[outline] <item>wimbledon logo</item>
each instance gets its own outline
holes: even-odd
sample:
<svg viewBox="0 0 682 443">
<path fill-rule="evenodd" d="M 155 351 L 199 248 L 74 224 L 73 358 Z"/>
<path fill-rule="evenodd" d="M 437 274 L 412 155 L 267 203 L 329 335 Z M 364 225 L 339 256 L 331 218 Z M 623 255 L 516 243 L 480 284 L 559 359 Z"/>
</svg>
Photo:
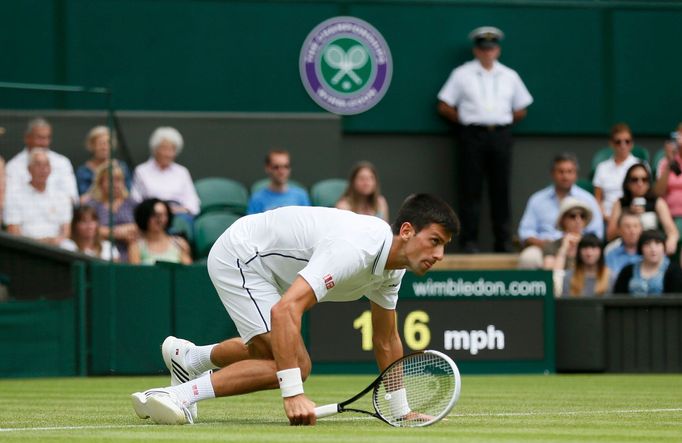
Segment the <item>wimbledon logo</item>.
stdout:
<svg viewBox="0 0 682 443">
<path fill-rule="evenodd" d="M 301 78 L 304 86 L 313 100 L 325 109 L 336 114 L 351 115 L 364 112 L 376 105 L 388 90 L 392 73 L 392 62 L 389 48 L 380 33 L 365 21 L 352 17 L 335 17 L 320 24 L 308 35 L 301 49 L 299 65 Z"/>
</svg>

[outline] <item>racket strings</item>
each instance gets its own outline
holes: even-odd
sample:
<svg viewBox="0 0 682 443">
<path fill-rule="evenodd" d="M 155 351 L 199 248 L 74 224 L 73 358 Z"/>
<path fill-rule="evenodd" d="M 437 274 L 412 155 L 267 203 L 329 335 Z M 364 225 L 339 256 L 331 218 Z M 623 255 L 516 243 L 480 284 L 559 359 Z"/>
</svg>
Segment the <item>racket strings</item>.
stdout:
<svg viewBox="0 0 682 443">
<path fill-rule="evenodd" d="M 454 372 L 450 364 L 438 355 L 426 353 L 412 355 L 398 362 L 385 373 L 380 383 L 375 390 L 374 395 L 375 408 L 380 415 L 391 424 L 397 426 L 423 426 L 433 421 L 447 409 L 456 390 Z"/>
</svg>

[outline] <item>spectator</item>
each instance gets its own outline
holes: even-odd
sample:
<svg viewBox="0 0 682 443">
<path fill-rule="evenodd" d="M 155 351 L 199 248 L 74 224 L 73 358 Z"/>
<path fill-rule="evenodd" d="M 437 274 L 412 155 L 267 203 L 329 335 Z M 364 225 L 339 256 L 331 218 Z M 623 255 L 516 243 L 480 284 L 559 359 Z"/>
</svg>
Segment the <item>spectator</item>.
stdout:
<svg viewBox="0 0 682 443">
<path fill-rule="evenodd" d="M 112 145 L 110 131 L 108 127 L 104 126 L 96 126 L 89 131 L 85 141 L 85 147 L 91 153 L 91 157 L 82 165 L 76 171 L 76 176 L 79 193 L 81 197 L 81 202 L 85 201 L 88 197 L 83 197 L 91 188 L 96 171 L 98 167 L 108 161 Z M 131 182 L 130 171 L 125 163 L 119 160 L 118 163 L 124 174 L 126 187 L 130 190 Z"/>
<path fill-rule="evenodd" d="M 534 193 L 529 199 L 520 222 L 518 234 L 524 248 L 519 259 L 519 267 L 523 269 L 535 269 L 543 267 L 543 254 L 542 249 L 545 244 L 561 238 L 563 234 L 556 225 L 560 210 L 560 205 L 565 198 L 571 197 L 586 203 L 593 214 L 599 213 L 599 207 L 594 197 L 589 193 L 576 185 L 578 169 L 578 161 L 573 153 L 561 153 L 554 157 L 552 162 L 551 173 L 553 184 Z M 593 218 L 586 228 L 586 232 L 595 233 L 599 238 L 603 238 L 603 224 L 599 218 Z"/>
<path fill-rule="evenodd" d="M 72 216 L 72 205 L 68 195 L 55 188 L 48 187 L 48 181 L 51 174 L 51 169 L 49 152 L 42 148 L 33 148 L 28 155 L 28 168 L 30 181 L 26 183 L 17 183 L 13 190 L 7 194 L 7 200 L 5 210 L 5 223 L 10 234 L 26 236 L 42 242 L 57 246 L 70 234 L 70 224 Z"/>
<path fill-rule="evenodd" d="M 124 173 L 118 162 L 112 163 L 113 201 L 110 203 L 111 196 L 109 192 L 109 163 L 106 162 L 97 167 L 93 183 L 87 194 L 86 204 L 94 208 L 100 221 L 99 232 L 100 238 L 110 239 L 110 230 L 109 225 L 110 213 L 113 213 L 113 237 L 116 248 L 120 253 L 120 259 L 123 263 L 128 261 L 128 246 L 138 238 L 138 232 L 133 213 L 136 203 L 129 195 L 125 185 Z"/>
<path fill-rule="evenodd" d="M 389 220 L 389 214 L 388 205 L 385 198 L 381 194 L 378 176 L 375 168 L 372 163 L 363 161 L 356 164 L 351 172 L 347 189 L 337 203 L 336 207 L 340 209 L 350 210 L 356 213 L 360 214 L 376 216 L 388 222 Z"/>
<path fill-rule="evenodd" d="M 629 126 L 623 123 L 620 123 L 613 126 L 611 130 L 611 137 L 609 143 L 614 152 L 613 156 L 597 165 L 593 179 L 594 191 L 595 196 L 600 206 L 601 213 L 605 221 L 608 222 L 610 217 L 613 205 L 622 196 L 623 188 L 623 181 L 628 168 L 634 164 L 641 162 L 631 152 L 634 146 L 632 133 Z"/>
<path fill-rule="evenodd" d="M 657 181 L 655 187 L 656 194 L 664 199 L 668 205 L 672 216 L 679 230 L 682 229 L 682 167 L 682 158 L 680 155 L 679 149 L 682 144 L 682 123 L 680 123 L 674 139 L 667 141 L 664 146 L 665 156 L 658 164 L 657 175 Z"/>
<path fill-rule="evenodd" d="M 485 26 L 473 30 L 468 36 L 474 43 L 473 51 L 475 58 L 454 70 L 438 94 L 438 113 L 455 125 L 460 156 L 458 163 L 460 167 L 459 177 L 460 213 L 462 221 L 460 243 L 466 253 L 478 252 L 478 228 L 482 195 L 483 177 L 487 178 L 490 200 L 491 216 L 495 240 L 494 247 L 495 252 L 511 252 L 511 226 L 510 179 L 513 141 L 510 126 L 526 117 L 526 108 L 534 101 L 518 74 L 513 70 L 498 62 L 500 51 L 499 41 L 503 38 L 503 32 L 494 27 Z"/>
<path fill-rule="evenodd" d="M 87 206 L 81 206 L 74 210 L 73 218 L 71 224 L 71 238 L 63 240 L 61 247 L 73 251 L 78 251 L 87 255 L 107 260 L 119 261 L 120 255 L 116 248 L 107 240 L 102 240 L 99 233 L 99 221 L 97 213 L 93 207 Z"/>
<path fill-rule="evenodd" d="M 186 240 L 182 237 L 169 235 L 168 230 L 172 221 L 173 214 L 169 203 L 158 199 L 153 198 L 142 201 L 136 208 L 134 214 L 136 223 L 141 233 L 141 237 L 129 245 L 129 262 L 133 264 L 139 264 L 152 265 L 159 261 L 186 264 L 192 264 L 190 248 Z"/>
<path fill-rule="evenodd" d="M 617 276 L 625 265 L 637 263 L 641 260 L 641 256 L 638 252 L 638 246 L 639 239 L 643 231 L 640 215 L 632 213 L 627 208 L 619 217 L 618 223 L 620 239 L 616 240 L 606 248 L 606 263 L 610 270 L 613 276 Z"/>
<path fill-rule="evenodd" d="M 310 206 L 310 200 L 306 191 L 298 187 L 290 186 L 288 184 L 291 172 L 290 154 L 284 150 L 270 150 L 265 159 L 265 170 L 270 179 L 269 185 L 253 194 L 248 203 L 247 214 L 252 214 L 264 212 L 271 209 L 286 206 Z"/>
<path fill-rule="evenodd" d="M 557 254 L 554 267 L 555 296 L 559 297 L 564 296 L 577 297 L 602 296 L 610 292 L 611 280 L 611 274 L 605 263 L 601 240 L 593 234 L 586 234 L 581 239 L 577 246 L 575 269 L 565 269 L 567 249 L 562 245 Z"/>
<path fill-rule="evenodd" d="M 543 246 L 544 269 L 553 269 L 555 266 L 555 259 L 560 249 L 563 250 L 563 256 L 566 269 L 573 269 L 577 252 L 577 246 L 582 237 L 584 230 L 593 218 L 593 213 L 589 206 L 585 203 L 573 197 L 567 197 L 562 200 L 556 225 L 563 234 L 561 238 L 551 242 L 546 242 Z"/>
<path fill-rule="evenodd" d="M 159 127 L 152 134 L 149 141 L 151 156 L 148 161 L 140 165 L 135 169 L 131 194 L 133 199 L 139 202 L 144 199 L 155 198 L 166 201 L 170 204 L 173 214 L 186 218 L 190 222 L 199 211 L 200 202 L 189 171 L 184 167 L 175 162 L 176 157 L 182 152 L 184 143 L 182 136 L 174 127 Z"/>
<path fill-rule="evenodd" d="M 35 118 L 29 122 L 24 137 L 25 148 L 6 164 L 7 192 L 12 192 L 17 188 L 23 188 L 32 179 L 28 171 L 29 155 L 30 151 L 37 148 L 45 149 L 48 155 L 51 171 L 47 185 L 49 189 L 65 193 L 69 196 L 74 204 L 78 204 L 78 192 L 73 168 L 69 159 L 50 149 L 52 137 L 52 128 L 48 121 L 42 118 Z"/>
<path fill-rule="evenodd" d="M 618 275 L 614 288 L 614 293 L 621 294 L 629 294 L 640 297 L 645 296 L 656 296 L 666 293 L 682 293 L 682 271 L 677 263 L 671 262 L 665 254 L 665 234 L 656 230 L 643 231 L 638 243 L 638 252 L 642 257 L 641 261 L 624 267 Z"/>
<path fill-rule="evenodd" d="M 656 196 L 651 188 L 651 175 L 647 166 L 642 163 L 636 163 L 627 170 L 622 186 L 623 196 L 613 204 L 612 215 L 609 221 L 606 239 L 611 240 L 618 236 L 618 221 L 622 212 L 623 208 L 628 208 L 631 212 L 639 215 L 644 230 L 658 229 L 660 223 L 666 235 L 666 253 L 670 255 L 674 254 L 677 248 L 677 243 L 679 239 L 679 234 L 671 215 L 667 203 L 661 198 Z"/>
</svg>

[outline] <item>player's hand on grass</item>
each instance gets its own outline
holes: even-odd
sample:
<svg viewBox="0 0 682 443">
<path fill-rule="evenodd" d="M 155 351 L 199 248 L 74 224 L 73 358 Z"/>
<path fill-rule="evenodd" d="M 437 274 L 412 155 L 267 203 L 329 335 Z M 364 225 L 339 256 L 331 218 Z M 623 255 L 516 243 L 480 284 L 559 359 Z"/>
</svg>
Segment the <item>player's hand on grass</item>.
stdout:
<svg viewBox="0 0 682 443">
<path fill-rule="evenodd" d="M 316 421 L 315 407 L 315 403 L 310 400 L 303 394 L 301 394 L 291 397 L 283 398 L 285 412 L 289 420 L 291 425 L 315 425 Z"/>
</svg>

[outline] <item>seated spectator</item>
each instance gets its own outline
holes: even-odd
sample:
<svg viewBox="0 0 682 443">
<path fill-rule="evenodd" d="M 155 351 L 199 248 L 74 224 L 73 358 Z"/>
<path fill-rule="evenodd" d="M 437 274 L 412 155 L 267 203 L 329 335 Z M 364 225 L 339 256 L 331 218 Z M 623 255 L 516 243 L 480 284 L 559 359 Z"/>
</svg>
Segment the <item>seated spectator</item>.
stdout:
<svg viewBox="0 0 682 443">
<path fill-rule="evenodd" d="M 91 188 L 96 171 L 98 167 L 108 161 L 109 157 L 109 152 L 112 146 L 109 128 L 105 126 L 96 126 L 89 131 L 85 141 L 85 147 L 91 153 L 91 157 L 82 165 L 76 171 L 76 176 L 78 191 L 81 197 L 81 203 L 88 198 L 84 196 Z M 126 187 L 130 190 L 131 182 L 130 171 L 124 162 L 118 160 L 118 163 L 124 174 Z"/>
<path fill-rule="evenodd" d="M 73 251 L 78 251 L 90 256 L 107 260 L 119 261 L 119 254 L 116 248 L 107 240 L 101 239 L 99 232 L 99 221 L 97 213 L 94 208 L 87 206 L 81 206 L 74 210 L 73 218 L 71 224 L 71 238 L 64 240 L 60 246 L 65 249 Z"/>
<path fill-rule="evenodd" d="M 150 159 L 135 169 L 131 194 L 132 198 L 139 202 L 145 199 L 154 198 L 160 199 L 168 202 L 174 215 L 182 216 L 191 221 L 193 217 L 199 213 L 200 201 L 196 191 L 190 174 L 187 168 L 176 163 L 175 159 L 182 152 L 184 144 L 182 136 L 174 127 L 158 127 L 151 136 L 149 143 L 151 154 Z"/>
<path fill-rule="evenodd" d="M 682 227 L 682 158 L 680 154 L 680 146 L 682 146 L 682 123 L 679 124 L 675 139 L 669 140 L 664 144 L 665 157 L 659 162 L 657 172 L 657 181 L 655 187 L 656 194 L 664 199 L 668 205 L 672 216 L 678 228 L 678 232 Z"/>
<path fill-rule="evenodd" d="M 656 230 L 651 230 L 642 232 L 638 244 L 638 253 L 643 257 L 640 262 L 625 266 L 618 275 L 614 288 L 614 293 L 621 294 L 629 294 L 640 297 L 647 296 L 656 296 L 666 293 L 682 293 L 682 271 L 677 263 L 671 262 L 665 254 L 665 234 Z"/>
<path fill-rule="evenodd" d="M 29 121 L 24 137 L 25 146 L 23 150 L 8 161 L 6 166 L 7 192 L 12 192 L 16 188 L 23 188 L 31 179 L 28 169 L 29 154 L 33 149 L 40 148 L 46 150 L 51 168 L 51 172 L 47 185 L 50 190 L 56 190 L 67 194 L 75 205 L 79 202 L 78 193 L 74 171 L 70 159 L 50 149 L 52 137 L 52 127 L 44 118 L 37 118 Z"/>
<path fill-rule="evenodd" d="M 518 234 L 524 248 L 519 259 L 519 267 L 523 269 L 537 269 L 543 267 L 543 246 L 558 239 L 562 238 L 563 234 L 556 226 L 561 204 L 564 199 L 570 197 L 577 199 L 585 203 L 593 214 L 599 213 L 599 207 L 594 197 L 588 192 L 576 185 L 578 169 L 578 161 L 573 153 L 563 153 L 556 156 L 553 160 L 551 170 L 553 184 L 533 194 L 529 199 L 520 222 Z M 603 224 L 598 216 L 591 221 L 584 230 L 596 234 L 599 238 L 603 237 Z"/>
<path fill-rule="evenodd" d="M 651 175 L 647 166 L 641 162 L 631 166 L 627 171 L 622 185 L 623 195 L 620 199 L 616 201 L 612 209 L 612 216 L 608 222 L 607 239 L 612 240 L 618 236 L 618 221 L 624 207 L 631 212 L 639 215 L 644 230 L 658 229 L 659 223 L 666 235 L 666 253 L 671 256 L 676 251 L 679 234 L 666 203 L 662 198 L 656 196 L 651 188 Z"/>
<path fill-rule="evenodd" d="M 271 209 L 286 206 L 310 206 L 310 200 L 306 191 L 300 188 L 287 185 L 291 172 L 290 154 L 284 150 L 271 150 L 267 155 L 265 159 L 265 170 L 271 181 L 268 186 L 254 193 L 250 198 L 248 203 L 247 214 L 252 214 L 264 212 Z"/>
<path fill-rule="evenodd" d="M 601 240 L 593 234 L 588 234 L 582 237 L 577 247 L 575 269 L 566 269 L 565 264 L 567 249 L 563 244 L 559 250 L 556 257 L 554 271 L 555 293 L 556 297 L 581 297 L 602 296 L 610 292 L 611 280 L 611 274 L 605 263 Z"/>
<path fill-rule="evenodd" d="M 169 235 L 168 230 L 171 224 L 173 215 L 170 205 L 162 200 L 154 198 L 142 201 L 135 209 L 135 221 L 141 233 L 140 238 L 129 245 L 129 262 L 133 264 L 139 264 L 152 265 L 159 261 L 186 264 L 192 264 L 190 248 L 186 240 L 182 237 Z"/>
<path fill-rule="evenodd" d="M 610 270 L 613 276 L 617 276 L 625 265 L 637 263 L 642 259 L 638 252 L 638 245 L 639 239 L 643 231 L 642 224 L 639 215 L 633 213 L 626 209 L 620 216 L 618 223 L 620 239 L 614 240 L 615 246 L 607 246 L 605 254 L 606 263 Z"/>
<path fill-rule="evenodd" d="M 355 165 L 351 172 L 349 179 L 348 186 L 344 193 L 335 206 L 340 209 L 349 210 L 359 214 L 376 216 L 388 222 L 389 218 L 388 204 L 380 191 L 380 187 L 376 170 L 373 164 L 363 161 Z"/>
<path fill-rule="evenodd" d="M 609 143 L 614 152 L 613 156 L 597 165 L 593 179 L 594 190 L 595 196 L 600 206 L 601 213 L 605 221 L 608 222 L 610 217 L 613 205 L 622 196 L 623 182 L 627 171 L 633 164 L 641 162 L 631 152 L 634 146 L 632 133 L 628 125 L 623 123 L 620 123 L 613 126 L 611 130 L 611 137 Z"/>
<path fill-rule="evenodd" d="M 56 189 L 47 187 L 51 169 L 49 155 L 47 150 L 40 148 L 34 148 L 28 155 L 28 168 L 30 181 L 22 185 L 17 183 L 10 193 L 8 191 L 4 217 L 8 233 L 32 238 L 42 242 L 57 246 L 65 239 L 69 237 L 72 214 L 72 202 L 67 194 Z"/>
<path fill-rule="evenodd" d="M 86 195 L 86 204 L 94 208 L 100 221 L 99 232 L 100 238 L 110 239 L 109 217 L 113 212 L 113 237 L 116 248 L 120 253 L 120 259 L 123 263 L 128 261 L 128 245 L 136 240 L 138 236 L 138 231 L 133 212 L 137 204 L 128 194 L 125 184 L 124 173 L 116 159 L 112 165 L 113 201 L 110 203 L 111 196 L 109 192 L 109 163 L 105 162 L 97 168 L 92 186 Z"/>
<path fill-rule="evenodd" d="M 575 264 L 575 260 L 577 253 L 577 247 L 580 240 L 586 227 L 593 218 L 593 214 L 589 206 L 585 203 L 573 197 L 567 197 L 562 200 L 556 226 L 563 234 L 562 238 L 543 244 L 543 253 L 544 269 L 555 269 L 555 258 L 561 249 L 566 269 L 573 269 Z"/>
</svg>

